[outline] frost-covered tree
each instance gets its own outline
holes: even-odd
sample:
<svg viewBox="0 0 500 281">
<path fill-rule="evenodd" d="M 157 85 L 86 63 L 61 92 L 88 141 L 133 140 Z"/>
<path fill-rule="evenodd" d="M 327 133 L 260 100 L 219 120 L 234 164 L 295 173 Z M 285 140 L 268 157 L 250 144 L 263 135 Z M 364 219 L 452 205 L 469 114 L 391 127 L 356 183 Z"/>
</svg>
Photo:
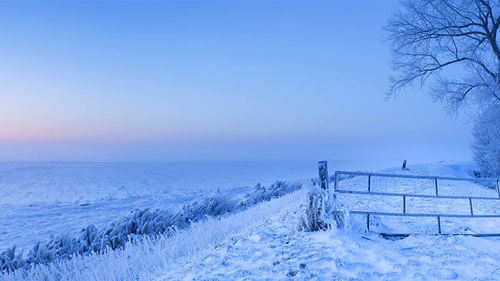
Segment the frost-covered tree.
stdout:
<svg viewBox="0 0 500 281">
<path fill-rule="evenodd" d="M 493 103 L 500 103 L 500 93 L 499 89 L 500 75 L 500 47 L 497 36 L 500 23 L 500 0 L 401 0 L 402 9 L 391 18 L 385 28 L 389 35 L 389 40 L 392 44 L 392 65 L 395 73 L 391 78 L 391 87 L 388 95 L 397 94 L 402 88 L 415 82 L 426 92 L 442 102 L 453 112 L 466 102 L 471 101 L 483 108 Z"/>
<path fill-rule="evenodd" d="M 491 177 L 500 177 L 500 106 L 491 106 L 481 113 L 476 122 L 473 131 L 474 138 L 475 140 L 472 146 L 473 154 L 475 160 L 484 176 Z"/>
<path fill-rule="evenodd" d="M 386 27 L 392 47 L 392 63 L 394 74 L 390 79 L 392 84 L 388 95 L 395 95 L 403 88 L 414 83 L 418 83 L 422 90 L 443 103 L 450 112 L 455 112 L 465 104 L 470 104 L 479 112 L 474 131 L 475 142 L 472 147 L 474 156 L 484 175 L 499 176 L 500 125 L 500 45 L 497 37 L 500 25 L 500 0 L 401 0 L 402 9 L 392 17 Z"/>
</svg>

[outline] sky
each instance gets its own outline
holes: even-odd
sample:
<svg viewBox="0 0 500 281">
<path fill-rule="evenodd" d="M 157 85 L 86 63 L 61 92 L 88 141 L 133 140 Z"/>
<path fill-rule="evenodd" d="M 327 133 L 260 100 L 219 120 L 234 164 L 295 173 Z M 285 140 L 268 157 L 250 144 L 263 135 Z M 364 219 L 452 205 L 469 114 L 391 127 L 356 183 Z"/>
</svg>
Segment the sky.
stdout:
<svg viewBox="0 0 500 281">
<path fill-rule="evenodd" d="M 216 161 L 356 159 L 406 159 L 418 161 L 470 160 L 470 123 L 466 115 L 451 116 L 418 89 L 407 88 L 400 96 L 387 100 L 385 94 L 389 86 L 390 52 L 382 27 L 398 8 L 398 1 L 356 1 L 126 1 L 0 2 L 0 161 Z"/>
</svg>

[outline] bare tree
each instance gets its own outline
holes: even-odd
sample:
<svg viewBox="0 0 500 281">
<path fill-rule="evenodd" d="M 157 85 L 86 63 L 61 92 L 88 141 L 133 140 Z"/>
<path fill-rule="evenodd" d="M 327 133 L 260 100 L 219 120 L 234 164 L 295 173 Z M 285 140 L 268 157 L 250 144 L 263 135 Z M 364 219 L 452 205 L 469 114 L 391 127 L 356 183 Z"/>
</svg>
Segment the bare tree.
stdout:
<svg viewBox="0 0 500 281">
<path fill-rule="evenodd" d="M 395 95 L 404 87 L 415 82 L 419 83 L 421 88 L 430 94 L 437 100 L 443 101 L 451 111 L 455 111 L 463 104 L 468 101 L 477 102 L 481 107 L 493 104 L 500 104 L 500 46 L 497 36 L 500 23 L 500 0 L 401 0 L 403 9 L 392 17 L 385 28 L 389 34 L 389 39 L 392 45 L 394 76 L 391 77 L 391 87 L 388 95 Z"/>
</svg>

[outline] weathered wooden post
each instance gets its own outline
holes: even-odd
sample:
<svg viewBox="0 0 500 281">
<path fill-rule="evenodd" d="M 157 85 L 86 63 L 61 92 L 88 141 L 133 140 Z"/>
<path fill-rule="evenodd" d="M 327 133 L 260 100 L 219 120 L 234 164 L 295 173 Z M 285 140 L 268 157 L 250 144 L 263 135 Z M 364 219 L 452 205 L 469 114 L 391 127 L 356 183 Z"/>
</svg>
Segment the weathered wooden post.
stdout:
<svg viewBox="0 0 500 281">
<path fill-rule="evenodd" d="M 403 195 L 403 214 L 406 214 L 406 195 Z"/>
<path fill-rule="evenodd" d="M 441 223 L 441 217 L 439 216 L 437 216 L 438 226 L 438 233 L 441 234 L 442 234 Z"/>
<path fill-rule="evenodd" d="M 334 178 L 334 191 L 338 190 L 337 189 L 338 179 L 338 171 L 335 171 Z"/>
<path fill-rule="evenodd" d="M 439 195 L 438 188 L 438 179 L 436 176 L 434 180 L 435 180 L 435 193 L 437 197 Z"/>
<path fill-rule="evenodd" d="M 319 161 L 318 163 L 319 173 L 320 187 L 325 190 L 329 188 L 329 183 L 328 172 L 327 161 Z"/>
<path fill-rule="evenodd" d="M 500 180 L 497 180 L 496 185 L 497 183 L 497 191 L 499 198 L 500 196 Z"/>
</svg>

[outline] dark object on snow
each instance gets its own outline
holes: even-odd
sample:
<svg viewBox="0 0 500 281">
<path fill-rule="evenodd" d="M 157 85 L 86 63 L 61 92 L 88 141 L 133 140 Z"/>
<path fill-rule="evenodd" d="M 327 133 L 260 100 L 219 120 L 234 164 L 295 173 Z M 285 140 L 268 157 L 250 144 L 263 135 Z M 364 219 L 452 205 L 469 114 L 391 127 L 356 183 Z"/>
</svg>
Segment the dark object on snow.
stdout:
<svg viewBox="0 0 500 281">
<path fill-rule="evenodd" d="M 408 170 L 407 167 L 407 162 L 408 161 L 404 160 L 402 166 L 402 170 Z"/>
<path fill-rule="evenodd" d="M 384 239 L 389 240 L 395 241 L 397 240 L 401 240 L 406 238 L 410 236 L 410 234 L 392 234 L 380 233 L 380 234 Z"/>
<path fill-rule="evenodd" d="M 475 170 L 472 172 L 474 177 L 479 178 L 481 178 L 481 173 L 482 172 Z"/>
<path fill-rule="evenodd" d="M 325 190 L 329 188 L 329 181 L 328 174 L 327 161 L 319 161 L 318 164 L 319 171 L 319 175 L 320 187 Z"/>
</svg>

